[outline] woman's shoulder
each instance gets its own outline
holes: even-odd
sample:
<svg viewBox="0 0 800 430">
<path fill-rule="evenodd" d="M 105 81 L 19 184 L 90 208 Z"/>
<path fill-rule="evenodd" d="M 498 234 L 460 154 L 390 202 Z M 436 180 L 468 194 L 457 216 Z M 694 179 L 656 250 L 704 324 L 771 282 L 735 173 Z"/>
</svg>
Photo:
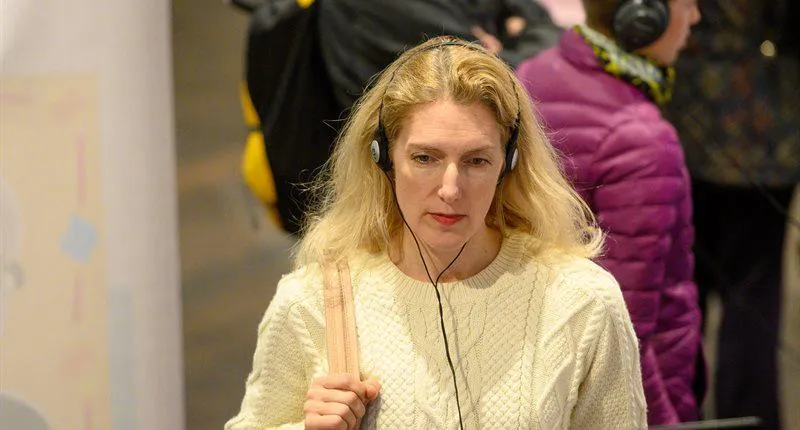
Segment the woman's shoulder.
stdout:
<svg viewBox="0 0 800 430">
<path fill-rule="evenodd" d="M 548 285 L 542 305 L 542 315 L 549 315 L 543 326 L 557 331 L 566 324 L 579 332 L 583 332 L 591 337 L 597 334 L 597 330 L 604 326 L 604 322 L 616 328 L 619 333 L 626 332 L 629 339 L 635 339 L 628 311 L 619 284 L 609 272 L 590 260 L 582 257 L 570 257 L 550 265 L 552 282 Z"/>
<path fill-rule="evenodd" d="M 318 297 L 322 296 L 323 283 L 322 278 L 322 267 L 318 264 L 314 263 L 297 268 L 291 272 L 283 275 L 277 285 L 276 291 L 270 306 L 282 306 L 293 307 L 299 304 L 308 302 Z"/>
<path fill-rule="evenodd" d="M 276 292 L 273 301 L 291 306 L 300 303 L 320 304 L 323 295 L 324 283 L 323 272 L 325 268 L 322 263 L 314 262 L 296 268 L 290 273 L 284 274 L 278 283 Z M 363 273 L 373 267 L 379 259 L 365 251 L 355 251 L 345 257 L 352 285 L 357 284 Z"/>
<path fill-rule="evenodd" d="M 617 308 L 625 306 L 620 286 L 612 274 L 594 262 L 587 258 L 575 256 L 562 256 L 556 260 L 548 263 L 553 280 L 549 286 L 552 290 L 550 296 L 562 304 L 571 303 L 577 307 L 581 307 L 586 304 L 592 304 L 597 308 Z"/>
</svg>

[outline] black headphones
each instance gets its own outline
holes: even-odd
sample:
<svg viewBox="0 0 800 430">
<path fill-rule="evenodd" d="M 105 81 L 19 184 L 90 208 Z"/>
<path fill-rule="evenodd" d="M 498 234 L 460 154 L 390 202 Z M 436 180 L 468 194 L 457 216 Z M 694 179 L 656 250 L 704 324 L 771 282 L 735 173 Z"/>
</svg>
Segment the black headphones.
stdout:
<svg viewBox="0 0 800 430">
<path fill-rule="evenodd" d="M 668 26 L 670 13 L 666 0 L 622 0 L 615 11 L 612 24 L 612 30 L 617 41 L 626 51 L 634 51 L 651 44 L 664 34 Z"/>
<path fill-rule="evenodd" d="M 422 48 L 407 58 L 395 68 L 390 79 L 387 83 L 381 102 L 379 110 L 378 125 L 371 144 L 371 150 L 372 158 L 383 171 L 387 172 L 392 169 L 392 163 L 389 154 L 389 141 L 382 123 L 382 118 L 383 100 L 385 99 L 386 93 L 397 72 L 406 62 L 417 54 L 445 46 L 459 46 L 489 55 L 492 55 L 472 45 L 454 40 L 446 40 L 446 41 Z M 518 153 L 516 143 L 519 135 L 521 106 L 519 104 L 519 98 L 517 94 L 518 106 L 518 112 L 508 140 L 505 149 L 505 162 L 503 170 L 498 180 L 498 185 L 506 175 L 516 166 L 518 158 Z M 514 88 L 516 94 L 516 85 Z"/>
</svg>

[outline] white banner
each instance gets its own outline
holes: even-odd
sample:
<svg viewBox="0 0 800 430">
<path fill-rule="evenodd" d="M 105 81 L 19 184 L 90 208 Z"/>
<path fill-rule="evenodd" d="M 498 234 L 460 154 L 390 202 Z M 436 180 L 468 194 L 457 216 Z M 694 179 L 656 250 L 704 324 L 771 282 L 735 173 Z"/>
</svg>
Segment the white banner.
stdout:
<svg viewBox="0 0 800 430">
<path fill-rule="evenodd" d="M 169 2 L 152 0 L 126 1 L 62 1 L 0 0 L 0 246 L 0 429 L 97 430 L 180 429 L 184 427 L 182 352 L 175 174 Z"/>
</svg>

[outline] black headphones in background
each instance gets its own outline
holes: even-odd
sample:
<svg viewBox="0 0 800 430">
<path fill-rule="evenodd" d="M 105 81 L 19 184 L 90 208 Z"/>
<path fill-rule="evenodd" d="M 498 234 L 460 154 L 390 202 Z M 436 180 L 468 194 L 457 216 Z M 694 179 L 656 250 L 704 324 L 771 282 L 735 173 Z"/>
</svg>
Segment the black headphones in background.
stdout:
<svg viewBox="0 0 800 430">
<path fill-rule="evenodd" d="M 397 66 L 393 72 L 391 77 L 387 84 L 380 104 L 377 129 L 371 144 L 371 154 L 373 159 L 376 163 L 385 173 L 392 169 L 392 163 L 389 154 L 389 141 L 382 123 L 382 116 L 383 102 L 386 96 L 386 93 L 397 72 L 406 62 L 417 54 L 445 46 L 459 46 L 489 55 L 492 55 L 478 48 L 464 43 L 453 40 L 449 40 L 426 47 L 411 55 L 402 63 Z M 516 166 L 518 158 L 518 152 L 516 144 L 519 135 L 521 107 L 519 104 L 519 97 L 517 94 L 518 108 L 517 115 L 508 140 L 505 146 L 505 162 L 503 170 L 498 180 L 498 185 L 506 175 Z M 510 77 L 513 83 L 513 76 Z M 516 86 L 514 85 L 515 92 L 516 94 Z"/>
<path fill-rule="evenodd" d="M 668 26 L 670 13 L 667 0 L 621 0 L 613 16 L 612 30 L 617 41 L 626 51 L 633 51 L 650 45 L 663 35 Z"/>
</svg>

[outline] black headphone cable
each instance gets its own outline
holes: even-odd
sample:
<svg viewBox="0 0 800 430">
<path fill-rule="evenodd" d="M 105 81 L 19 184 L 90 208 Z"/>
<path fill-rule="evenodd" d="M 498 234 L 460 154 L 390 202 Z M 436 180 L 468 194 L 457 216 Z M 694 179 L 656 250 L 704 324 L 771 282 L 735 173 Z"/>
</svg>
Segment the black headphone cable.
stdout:
<svg viewBox="0 0 800 430">
<path fill-rule="evenodd" d="M 392 186 L 392 190 L 399 213 L 404 224 L 411 234 L 417 248 L 419 255 L 427 276 L 433 286 L 437 298 L 440 321 L 440 326 L 445 348 L 446 357 L 452 374 L 456 400 L 457 409 L 459 418 L 460 429 L 464 430 L 463 420 L 461 411 L 459 393 L 454 366 L 449 348 L 449 344 L 444 324 L 442 299 L 438 288 L 438 284 L 441 277 L 456 261 L 460 256 L 468 243 L 466 241 L 457 254 L 449 264 L 440 272 L 435 281 L 433 279 L 423 256 L 419 242 L 415 234 L 407 222 L 399 205 L 395 188 Z M 385 170 L 384 172 L 390 184 L 395 185 Z"/>
</svg>

